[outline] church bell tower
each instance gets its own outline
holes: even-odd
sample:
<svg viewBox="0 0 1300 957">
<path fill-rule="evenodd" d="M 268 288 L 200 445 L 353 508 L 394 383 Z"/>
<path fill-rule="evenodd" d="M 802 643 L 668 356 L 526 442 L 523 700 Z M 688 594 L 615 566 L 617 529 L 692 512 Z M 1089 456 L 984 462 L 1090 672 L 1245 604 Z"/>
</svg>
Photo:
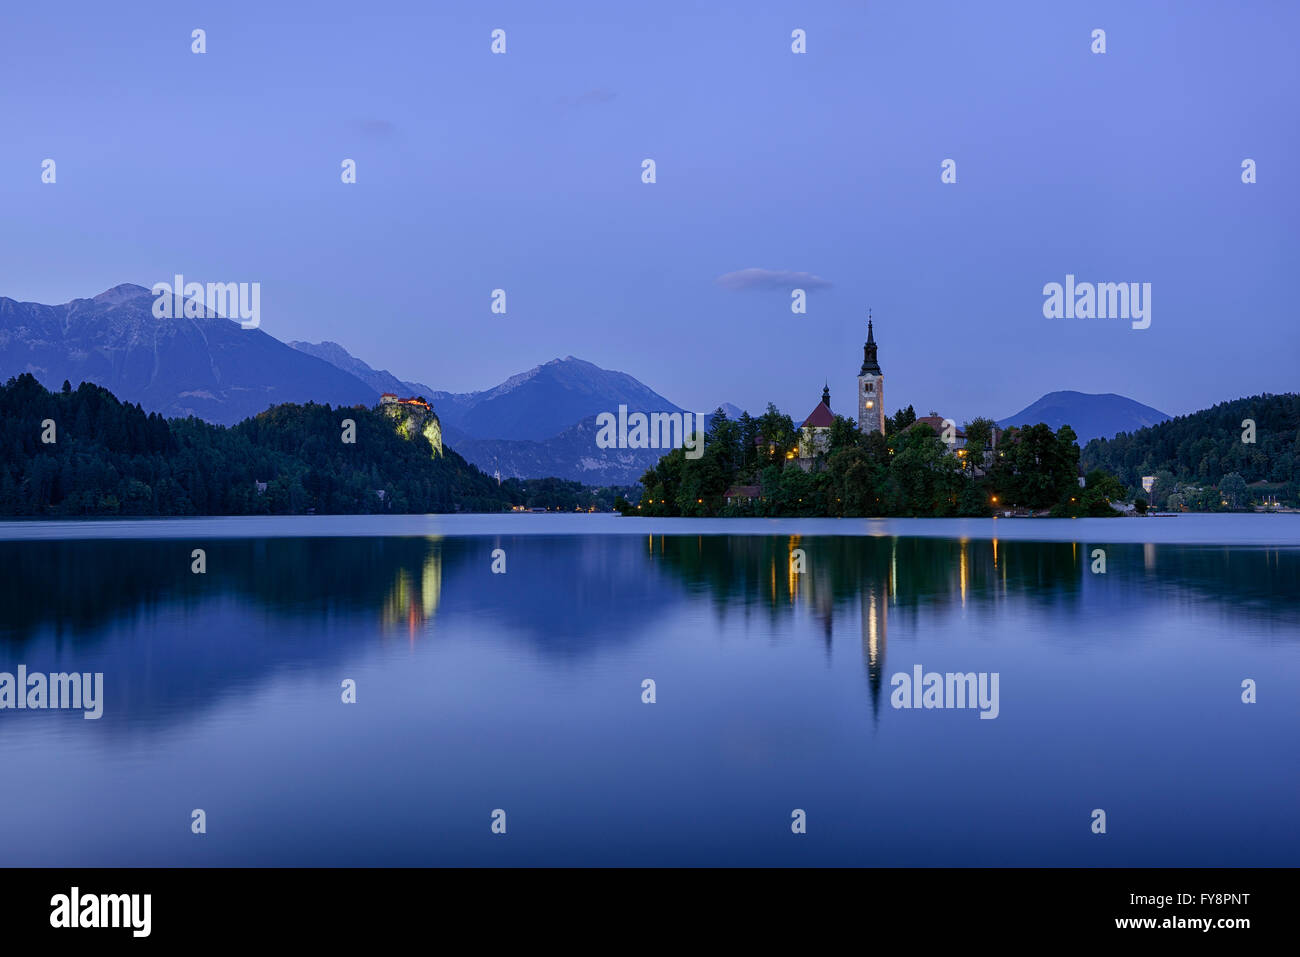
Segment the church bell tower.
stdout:
<svg viewBox="0 0 1300 957">
<path fill-rule="evenodd" d="M 885 435 L 885 419 L 883 399 L 883 374 L 877 358 L 877 345 L 874 339 L 873 326 L 869 311 L 868 335 L 864 348 L 864 360 L 858 376 L 858 423 L 860 431 L 864 434 L 875 432 Z"/>
</svg>

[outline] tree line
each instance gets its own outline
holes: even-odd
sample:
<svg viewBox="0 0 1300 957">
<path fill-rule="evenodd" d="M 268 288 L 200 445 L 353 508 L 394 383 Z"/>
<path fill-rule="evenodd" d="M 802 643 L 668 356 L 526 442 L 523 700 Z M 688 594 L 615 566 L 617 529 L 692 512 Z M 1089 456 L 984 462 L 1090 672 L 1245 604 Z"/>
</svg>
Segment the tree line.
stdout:
<svg viewBox="0 0 1300 957">
<path fill-rule="evenodd" d="M 1102 468 L 1116 476 L 1136 496 L 1148 498 L 1153 506 L 1172 509 L 1213 510 L 1244 508 L 1255 502 L 1273 498 L 1280 504 L 1300 505 L 1300 394 L 1263 394 L 1227 402 L 1111 439 L 1094 439 L 1083 448 L 1082 459 L 1086 467 Z M 1143 476 L 1155 476 L 1154 486 L 1149 494 L 1141 490 Z"/>
<path fill-rule="evenodd" d="M 589 489 L 573 481 L 510 479 L 499 483 L 449 449 L 437 456 L 424 435 L 401 436 L 383 413 L 366 407 L 336 408 L 320 404 L 280 404 L 231 427 L 216 426 L 193 417 L 169 420 L 117 399 L 108 389 L 89 383 L 50 392 L 28 373 L 0 385 L 0 514 L 11 516 L 139 516 L 416 513 L 466 511 L 500 512 L 515 506 L 573 509 L 610 508 L 621 489 Z M 353 443 L 344 441 L 344 419 L 352 420 Z"/>
<path fill-rule="evenodd" d="M 987 516 L 1006 509 L 1046 511 L 1055 516 L 1116 515 L 1108 502 L 1125 498 L 1125 488 L 1104 470 L 1088 474 L 1085 487 L 1080 488 L 1078 437 L 1068 425 L 1054 431 L 1044 423 L 1002 432 L 994 449 L 994 422 L 979 418 L 965 425 L 965 448 L 957 450 L 925 423 L 917 423 L 913 408 L 901 410 L 887 422 L 885 435 L 861 432 L 854 420 L 835 415 L 824 448 L 813 448 L 807 470 L 799 466 L 799 432 L 791 419 L 769 404 L 764 415 L 730 420 L 721 408 L 711 416 L 701 457 L 688 460 L 683 449 L 674 449 L 643 475 L 641 501 L 622 503 L 623 514 L 662 516 Z M 757 488 L 757 497 L 732 494 L 739 487 Z"/>
</svg>

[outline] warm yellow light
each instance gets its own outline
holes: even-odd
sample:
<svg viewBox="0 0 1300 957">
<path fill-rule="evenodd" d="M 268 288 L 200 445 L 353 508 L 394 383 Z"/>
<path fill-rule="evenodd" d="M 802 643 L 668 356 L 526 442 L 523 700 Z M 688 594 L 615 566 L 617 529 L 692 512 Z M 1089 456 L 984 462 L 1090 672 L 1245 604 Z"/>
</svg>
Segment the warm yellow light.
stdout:
<svg viewBox="0 0 1300 957">
<path fill-rule="evenodd" d="M 869 400 L 865 402 L 865 407 L 869 409 L 874 408 L 874 401 Z"/>
<path fill-rule="evenodd" d="M 993 496 L 992 499 L 992 503 L 997 504 L 998 500 L 997 496 Z"/>
</svg>

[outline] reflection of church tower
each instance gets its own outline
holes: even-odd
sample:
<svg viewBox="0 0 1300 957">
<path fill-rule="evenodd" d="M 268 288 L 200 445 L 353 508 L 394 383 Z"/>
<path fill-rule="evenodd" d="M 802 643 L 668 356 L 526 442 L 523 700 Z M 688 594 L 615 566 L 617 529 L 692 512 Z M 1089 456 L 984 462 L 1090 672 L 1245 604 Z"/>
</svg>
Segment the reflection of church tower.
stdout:
<svg viewBox="0 0 1300 957">
<path fill-rule="evenodd" d="M 877 346 L 874 340 L 872 321 L 869 316 L 868 335 L 864 348 L 864 359 L 858 378 L 858 425 L 863 434 L 877 432 L 882 435 L 885 433 L 885 420 L 883 398 L 883 374 L 877 358 Z"/>
<path fill-rule="evenodd" d="M 873 715 L 878 718 L 881 696 L 881 689 L 884 671 L 887 633 L 887 613 L 891 580 L 886 576 L 882 589 L 876 581 L 863 586 L 861 592 L 862 614 L 861 619 L 863 658 L 867 667 L 869 688 L 871 694 Z"/>
</svg>

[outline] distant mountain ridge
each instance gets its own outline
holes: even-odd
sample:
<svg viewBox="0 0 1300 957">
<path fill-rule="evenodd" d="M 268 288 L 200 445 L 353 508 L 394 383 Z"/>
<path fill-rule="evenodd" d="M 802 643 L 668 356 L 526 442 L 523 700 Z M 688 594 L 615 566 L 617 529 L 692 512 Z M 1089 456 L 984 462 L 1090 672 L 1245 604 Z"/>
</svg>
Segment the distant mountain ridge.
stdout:
<svg viewBox="0 0 1300 957">
<path fill-rule="evenodd" d="M 290 347 L 322 359 L 360 378 L 378 392 L 423 395 L 434 404 L 442 422 L 464 435 L 478 439 L 544 441 L 573 427 L 577 422 L 603 412 L 615 412 L 621 403 L 631 411 L 682 411 L 680 407 L 626 373 L 608 370 L 573 356 L 552 360 L 515 375 L 491 389 L 455 394 L 417 382 L 400 380 L 386 370 L 376 370 L 335 342 L 289 342 Z"/>
<path fill-rule="evenodd" d="M 1045 423 L 1055 430 L 1067 423 L 1077 434 L 1080 447 L 1095 438 L 1110 438 L 1122 432 L 1132 432 L 1167 421 L 1170 416 L 1158 410 L 1117 394 L 1091 394 L 1074 391 L 1056 391 L 1045 395 L 1018 413 L 999 420 L 997 424 L 1001 427 Z"/>
<path fill-rule="evenodd" d="M 589 485 L 636 485 L 647 470 L 653 468 L 665 451 L 661 449 L 601 449 L 596 444 L 596 418 L 593 414 L 560 433 L 543 441 L 461 438 L 454 446 L 464 457 L 490 474 L 499 472 L 502 478 L 519 477 L 553 476 L 579 481 Z"/>
<path fill-rule="evenodd" d="M 152 313 L 154 296 L 149 288 L 127 282 L 92 297 L 52 306 L 0 297 L 0 381 L 29 372 L 48 388 L 57 391 L 63 382 L 100 384 L 122 399 L 169 418 L 193 417 L 228 427 L 280 403 L 326 403 L 336 406 L 375 405 L 383 392 L 426 396 L 442 420 L 444 441 L 488 473 L 525 478 L 552 476 L 596 484 L 634 483 L 657 458 L 653 450 L 598 449 L 594 440 L 594 415 L 626 405 L 630 411 L 681 411 L 679 406 L 625 373 L 605 369 L 571 356 L 539 365 L 486 390 L 456 394 L 373 368 L 336 342 L 281 342 L 259 329 L 243 329 L 237 321 L 204 312 L 199 318 L 156 319 Z"/>
<path fill-rule="evenodd" d="M 617 413 L 620 403 L 631 412 L 679 412 L 684 410 L 628 374 L 605 369 L 573 356 L 553 360 L 516 375 L 490 389 L 462 394 L 436 390 L 416 382 L 403 381 L 384 370 L 375 370 L 334 342 L 290 342 L 292 347 L 319 357 L 359 377 L 377 390 L 423 395 L 432 402 L 442 424 L 445 442 L 489 474 L 499 473 L 501 477 L 533 478 L 551 476 L 579 481 L 591 485 L 633 484 L 659 460 L 661 449 L 600 449 L 596 444 L 595 416 L 603 412 Z"/>
<path fill-rule="evenodd" d="M 583 420 L 603 412 L 617 412 L 618 405 L 626 405 L 629 411 L 681 412 L 680 407 L 626 373 L 603 369 L 587 361 L 569 356 L 553 360 L 511 377 L 499 385 L 487 391 L 457 395 L 442 392 L 439 397 L 447 409 L 446 420 L 474 438 L 542 441 L 558 435 Z"/>
<path fill-rule="evenodd" d="M 383 392 L 423 396 L 432 403 L 442 423 L 444 442 L 487 473 L 526 478 L 553 476 L 597 485 L 634 483 L 659 458 L 659 450 L 601 449 L 595 445 L 594 416 L 627 405 L 629 412 L 686 411 L 627 373 L 605 369 L 572 356 L 543 363 L 486 390 L 457 394 L 375 369 L 334 341 L 282 343 L 259 329 L 243 330 L 237 322 L 219 317 L 158 320 L 152 316 L 153 293 L 142 285 L 122 284 L 92 297 L 52 306 L 0 298 L 0 381 L 29 371 L 50 389 L 87 381 L 103 386 L 121 398 L 168 417 L 192 416 L 230 426 L 278 402 L 315 402 L 338 406 L 375 405 Z M 1164 422 L 1170 416 L 1122 396 L 1062 391 L 1050 393 L 999 424 L 1071 424 L 1082 444 Z M 720 403 L 731 418 L 740 414 L 736 405 Z"/>
<path fill-rule="evenodd" d="M 326 361 L 295 350 L 258 329 L 244 329 L 234 320 L 218 317 L 158 319 L 152 315 L 153 295 L 146 287 L 124 283 L 93 297 L 51 306 L 0 297 L 0 380 L 30 372 L 46 387 L 57 390 L 65 379 L 76 385 L 85 380 L 106 387 L 116 396 L 168 417 L 194 416 L 216 424 L 232 425 L 277 403 L 314 401 L 339 405 L 374 404 L 378 395 L 363 382 Z"/>
<path fill-rule="evenodd" d="M 343 346 L 329 340 L 316 344 L 300 341 L 291 341 L 286 344 L 294 349 L 319 358 L 355 376 L 380 394 L 391 392 L 403 397 L 422 395 L 430 401 L 439 393 L 430 386 L 417 382 L 400 380 L 386 370 L 375 370 L 362 360 L 351 355 Z"/>
</svg>

